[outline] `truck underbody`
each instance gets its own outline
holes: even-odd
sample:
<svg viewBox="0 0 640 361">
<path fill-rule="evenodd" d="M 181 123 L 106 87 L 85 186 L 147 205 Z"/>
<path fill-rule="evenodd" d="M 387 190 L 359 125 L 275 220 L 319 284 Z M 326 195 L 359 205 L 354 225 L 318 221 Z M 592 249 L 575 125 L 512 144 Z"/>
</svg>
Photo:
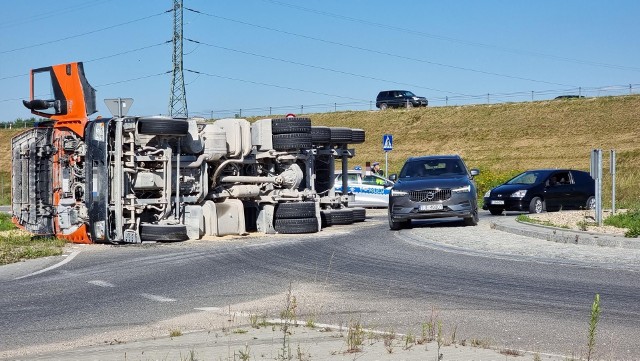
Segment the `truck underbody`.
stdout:
<svg viewBox="0 0 640 361">
<path fill-rule="evenodd" d="M 364 131 L 358 129 L 312 126 L 309 118 L 262 119 L 252 123 L 244 119 L 222 119 L 211 122 L 194 119 L 175 119 L 167 117 L 118 117 L 89 120 L 88 115 L 95 111 L 95 93 L 86 81 L 81 62 L 32 70 L 32 99 L 24 103 L 34 113 L 51 119 L 14 137 L 12 141 L 12 213 L 15 224 L 34 234 L 58 236 L 77 243 L 132 243 L 185 240 L 257 231 L 267 233 L 310 233 L 319 231 L 324 226 L 364 219 L 364 210 L 345 209 L 349 198 L 333 193 L 334 161 L 341 158 L 344 171 L 353 152 L 346 145 L 364 142 Z M 33 99 L 34 76 L 45 72 L 51 79 L 53 93 L 50 100 Z"/>
</svg>

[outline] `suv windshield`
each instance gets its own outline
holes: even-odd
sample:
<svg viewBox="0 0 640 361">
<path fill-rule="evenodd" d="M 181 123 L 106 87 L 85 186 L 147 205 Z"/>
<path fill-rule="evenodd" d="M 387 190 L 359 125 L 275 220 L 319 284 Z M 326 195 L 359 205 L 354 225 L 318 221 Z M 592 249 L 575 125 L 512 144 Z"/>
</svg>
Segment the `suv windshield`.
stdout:
<svg viewBox="0 0 640 361">
<path fill-rule="evenodd" d="M 410 91 L 406 91 L 402 93 L 403 96 L 408 97 L 415 97 L 415 95 Z"/>
<path fill-rule="evenodd" d="M 438 158 L 434 159 L 419 160 L 407 162 L 402 169 L 399 176 L 401 178 L 428 177 L 459 176 L 467 174 L 467 171 L 460 159 L 450 158 Z"/>
</svg>

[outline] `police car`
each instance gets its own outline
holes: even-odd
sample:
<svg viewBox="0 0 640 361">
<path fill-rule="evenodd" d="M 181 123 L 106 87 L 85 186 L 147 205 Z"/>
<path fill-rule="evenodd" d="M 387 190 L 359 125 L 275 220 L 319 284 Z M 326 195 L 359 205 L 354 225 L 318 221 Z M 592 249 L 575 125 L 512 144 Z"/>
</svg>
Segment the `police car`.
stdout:
<svg viewBox="0 0 640 361">
<path fill-rule="evenodd" d="M 390 190 L 394 183 L 386 178 L 373 174 L 368 174 L 359 170 L 348 170 L 348 187 L 347 194 L 354 194 L 354 201 L 349 201 L 349 206 L 366 207 L 387 207 L 388 203 Z M 342 171 L 336 171 L 335 176 L 334 189 L 336 193 L 342 193 Z"/>
</svg>

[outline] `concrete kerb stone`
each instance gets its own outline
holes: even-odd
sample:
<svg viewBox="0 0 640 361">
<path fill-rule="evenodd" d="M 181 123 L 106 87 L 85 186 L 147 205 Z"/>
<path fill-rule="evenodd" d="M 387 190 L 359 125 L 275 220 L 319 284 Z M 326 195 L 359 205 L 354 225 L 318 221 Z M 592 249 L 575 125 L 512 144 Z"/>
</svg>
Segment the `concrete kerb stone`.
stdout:
<svg viewBox="0 0 640 361">
<path fill-rule="evenodd" d="M 536 238 L 559 243 L 617 248 L 640 249 L 640 239 L 634 238 L 628 238 L 619 236 L 597 233 L 563 229 L 563 228 L 532 224 L 521 222 L 512 217 L 504 216 L 506 217 L 498 217 L 490 222 L 490 228 L 514 234 Z"/>
</svg>

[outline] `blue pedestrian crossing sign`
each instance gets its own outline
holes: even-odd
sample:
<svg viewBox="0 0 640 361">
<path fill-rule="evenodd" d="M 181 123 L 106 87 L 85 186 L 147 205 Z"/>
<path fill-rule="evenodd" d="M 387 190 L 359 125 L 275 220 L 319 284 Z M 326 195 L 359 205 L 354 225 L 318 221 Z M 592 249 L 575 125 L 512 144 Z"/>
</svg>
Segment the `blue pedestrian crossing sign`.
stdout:
<svg viewBox="0 0 640 361">
<path fill-rule="evenodd" d="M 393 148 L 393 136 L 390 134 L 386 134 L 384 135 L 383 136 L 382 144 L 383 146 L 383 151 L 391 151 Z"/>
</svg>

